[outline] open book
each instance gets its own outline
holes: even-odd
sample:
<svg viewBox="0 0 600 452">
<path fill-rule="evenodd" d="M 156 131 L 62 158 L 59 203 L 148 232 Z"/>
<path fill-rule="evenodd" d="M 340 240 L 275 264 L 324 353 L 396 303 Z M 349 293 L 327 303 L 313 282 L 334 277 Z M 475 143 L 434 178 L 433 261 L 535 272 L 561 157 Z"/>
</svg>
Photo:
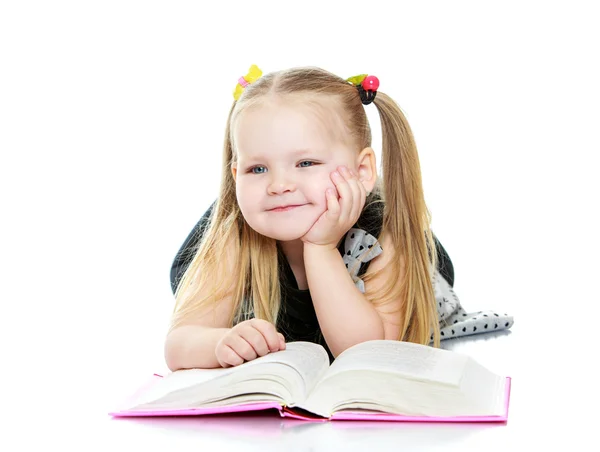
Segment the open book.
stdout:
<svg viewBox="0 0 600 452">
<path fill-rule="evenodd" d="M 286 350 L 272 353 L 235 367 L 212 369 L 189 369 L 172 372 L 163 377 L 156 375 L 151 385 L 142 389 L 125 407 L 110 413 L 114 417 L 132 416 L 196 415 L 260 410 L 276 408 L 281 415 L 310 420 L 373 420 L 479 422 L 502 422 L 507 420 L 511 378 L 496 375 L 466 355 L 422 345 L 392 340 L 374 340 L 355 345 L 339 355 L 330 366 L 326 350 L 318 344 L 306 342 L 294 342 L 286 344 Z"/>
</svg>

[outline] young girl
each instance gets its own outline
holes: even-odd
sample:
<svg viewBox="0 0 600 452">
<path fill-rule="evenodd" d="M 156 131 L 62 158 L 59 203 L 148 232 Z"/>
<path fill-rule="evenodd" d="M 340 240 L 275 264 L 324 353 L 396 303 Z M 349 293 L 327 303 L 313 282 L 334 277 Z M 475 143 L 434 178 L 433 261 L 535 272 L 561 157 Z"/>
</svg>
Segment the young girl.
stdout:
<svg viewBox="0 0 600 452">
<path fill-rule="evenodd" d="M 346 80 L 319 68 L 296 68 L 264 75 L 255 65 L 237 84 L 226 128 L 219 196 L 186 239 L 173 263 L 170 280 L 177 300 L 165 344 L 165 359 L 170 369 L 228 367 L 283 349 L 288 341 L 311 341 L 323 345 L 332 359 L 349 347 L 371 339 L 394 339 L 438 346 L 441 338 L 507 328 L 513 319 L 493 313 L 466 314 L 453 291 L 454 271 L 450 258 L 430 229 L 430 216 L 424 198 L 418 154 L 411 130 L 397 103 L 380 91 L 377 77 L 361 75 Z M 378 174 L 365 107 L 372 102 L 379 112 L 382 129 L 382 175 Z M 495 315 L 498 321 L 486 320 Z"/>
</svg>

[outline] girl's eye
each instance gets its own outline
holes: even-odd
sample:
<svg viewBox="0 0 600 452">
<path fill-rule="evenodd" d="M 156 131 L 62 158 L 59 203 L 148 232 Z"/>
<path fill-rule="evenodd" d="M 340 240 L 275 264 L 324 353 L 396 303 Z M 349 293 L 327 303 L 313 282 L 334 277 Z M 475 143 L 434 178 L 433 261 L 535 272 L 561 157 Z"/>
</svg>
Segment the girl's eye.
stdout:
<svg viewBox="0 0 600 452">
<path fill-rule="evenodd" d="M 260 171 L 258 172 L 254 170 L 261 169 L 266 169 L 262 166 L 258 166 L 251 168 L 249 171 L 254 174 L 260 174 L 264 173 L 264 171 Z"/>
<path fill-rule="evenodd" d="M 314 162 L 310 161 L 304 161 L 299 164 L 302 167 L 309 167 L 309 165 L 303 166 L 304 163 L 306 163 L 310 164 L 310 166 L 314 165 Z"/>
</svg>

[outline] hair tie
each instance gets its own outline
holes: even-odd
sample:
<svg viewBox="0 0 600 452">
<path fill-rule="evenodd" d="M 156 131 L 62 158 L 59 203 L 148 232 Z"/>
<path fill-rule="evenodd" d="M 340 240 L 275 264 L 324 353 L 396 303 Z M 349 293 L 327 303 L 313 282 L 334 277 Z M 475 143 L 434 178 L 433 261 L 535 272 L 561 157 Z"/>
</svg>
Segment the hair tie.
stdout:
<svg viewBox="0 0 600 452">
<path fill-rule="evenodd" d="M 376 96 L 378 87 L 380 83 L 378 78 L 373 75 L 363 74 L 351 77 L 345 80 L 354 85 L 355 85 L 358 90 L 363 105 L 367 105 L 373 102 Z"/>
<path fill-rule="evenodd" d="M 256 65 L 252 65 L 246 75 L 238 79 L 238 82 L 233 93 L 234 99 L 237 101 L 246 87 L 257 80 L 262 76 L 262 72 Z"/>
</svg>

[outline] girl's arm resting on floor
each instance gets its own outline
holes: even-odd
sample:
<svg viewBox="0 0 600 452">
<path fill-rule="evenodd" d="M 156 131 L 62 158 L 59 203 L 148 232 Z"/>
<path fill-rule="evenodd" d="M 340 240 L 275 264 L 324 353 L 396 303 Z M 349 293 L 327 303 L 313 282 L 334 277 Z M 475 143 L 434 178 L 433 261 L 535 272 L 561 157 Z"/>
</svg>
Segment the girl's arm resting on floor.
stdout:
<svg viewBox="0 0 600 452">
<path fill-rule="evenodd" d="M 214 368 L 221 367 L 216 357 L 215 352 L 216 346 L 219 341 L 231 328 L 218 328 L 191 324 L 187 324 L 174 329 L 168 335 L 165 342 L 165 357 L 166 363 L 170 370 L 174 371 L 179 369 L 194 368 Z"/>
<path fill-rule="evenodd" d="M 164 351 L 166 365 L 172 370 L 194 368 L 214 368 L 221 367 L 216 356 L 216 347 L 221 338 L 231 330 L 228 326 L 229 318 L 233 309 L 233 294 L 229 294 L 212 307 L 204 308 L 185 323 L 171 330 L 166 337 Z"/>
</svg>

